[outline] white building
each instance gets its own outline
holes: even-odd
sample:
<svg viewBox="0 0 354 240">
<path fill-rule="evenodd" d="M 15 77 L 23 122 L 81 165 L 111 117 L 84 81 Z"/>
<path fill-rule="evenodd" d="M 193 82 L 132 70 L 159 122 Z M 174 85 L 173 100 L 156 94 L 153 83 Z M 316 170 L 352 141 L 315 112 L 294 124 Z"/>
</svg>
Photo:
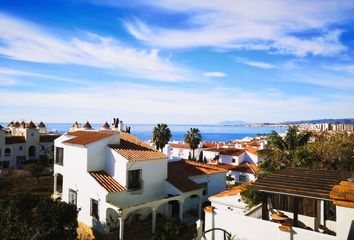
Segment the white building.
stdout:
<svg viewBox="0 0 354 240">
<path fill-rule="evenodd" d="M 239 197 L 239 189 L 235 188 L 210 197 L 212 205 L 205 208 L 205 238 L 212 240 L 222 239 L 224 232 L 219 230 L 214 231 L 216 227 L 220 228 L 239 239 L 257 240 L 262 239 L 287 240 L 349 240 L 354 239 L 354 201 L 353 197 L 354 183 L 350 177 L 354 176 L 353 172 L 339 172 L 319 170 L 310 170 L 289 168 L 277 173 L 268 175 L 247 186 L 252 188 L 262 193 L 262 203 L 247 211 L 242 201 Z"/>
<path fill-rule="evenodd" d="M 163 215 L 168 217 L 176 216 L 185 221 L 195 221 L 200 218 L 202 204 L 213 194 L 225 190 L 225 171 L 219 168 L 189 161 L 168 162 L 167 156 L 151 147 L 130 134 L 122 131 L 122 127 L 115 127 L 111 130 L 107 128 L 97 131 L 90 129 L 76 131 L 74 129 L 55 140 L 54 189 L 54 195 L 66 202 L 75 204 L 79 210 L 78 221 L 104 234 L 119 235 L 120 239 L 124 239 L 124 233 L 133 233 L 137 228 L 137 222 L 141 223 L 142 227 L 146 225 L 155 233 L 157 219 Z"/>
<path fill-rule="evenodd" d="M 26 124 L 25 122 L 20 123 L 18 122 L 11 122 L 8 126 L 8 128 L 0 128 L 0 169 L 5 169 L 14 168 L 23 162 L 28 160 L 32 160 L 37 159 L 42 155 L 47 155 L 48 151 L 53 151 L 54 143 L 55 138 L 59 137 L 59 135 L 48 134 L 46 127 L 43 122 L 40 122 L 37 127 L 32 121 Z M 48 157 L 52 157 L 49 154 Z"/>
</svg>

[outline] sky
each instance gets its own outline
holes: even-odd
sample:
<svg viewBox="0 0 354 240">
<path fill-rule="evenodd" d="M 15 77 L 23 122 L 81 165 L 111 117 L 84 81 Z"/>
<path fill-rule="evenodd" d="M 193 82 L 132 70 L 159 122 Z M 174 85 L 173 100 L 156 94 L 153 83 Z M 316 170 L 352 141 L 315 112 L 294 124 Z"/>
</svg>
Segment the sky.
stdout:
<svg viewBox="0 0 354 240">
<path fill-rule="evenodd" d="M 196 0 L 180 1 L 172 0 L 137 1 L 119 0 L 46 0 L 0 0 L 0 122 L 22 119 L 49 122 L 61 122 L 88 121 L 98 123 L 117 117 L 128 123 L 210 124 L 222 121 L 271 122 L 327 118 L 354 118 L 354 1 L 308 0 L 259 0 L 255 1 L 239 0 Z"/>
</svg>

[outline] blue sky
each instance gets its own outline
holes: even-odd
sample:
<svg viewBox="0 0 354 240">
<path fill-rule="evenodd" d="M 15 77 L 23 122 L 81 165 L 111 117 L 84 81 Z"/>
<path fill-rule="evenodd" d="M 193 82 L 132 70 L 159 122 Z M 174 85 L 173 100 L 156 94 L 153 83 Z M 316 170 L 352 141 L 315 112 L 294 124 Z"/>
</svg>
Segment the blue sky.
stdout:
<svg viewBox="0 0 354 240">
<path fill-rule="evenodd" d="M 12 1 L 0 0 L 0 98 L 1 122 L 17 119 L 51 122 L 67 122 L 80 121 L 103 122 L 117 116 L 129 123 L 190 123 L 207 124 L 227 120 L 242 120 L 250 122 L 277 122 L 289 120 L 354 117 L 354 1 L 274 1 L 234 1 L 230 0 L 208 1 L 203 0 L 187 1 L 162 0 L 150 1 L 79 0 L 53 1 Z"/>
</svg>

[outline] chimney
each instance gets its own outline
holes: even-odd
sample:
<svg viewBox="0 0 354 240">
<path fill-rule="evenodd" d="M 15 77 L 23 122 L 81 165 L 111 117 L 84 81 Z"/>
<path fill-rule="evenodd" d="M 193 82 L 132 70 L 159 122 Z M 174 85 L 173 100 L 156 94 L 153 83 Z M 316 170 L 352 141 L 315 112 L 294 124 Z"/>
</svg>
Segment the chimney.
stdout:
<svg viewBox="0 0 354 240">
<path fill-rule="evenodd" d="M 119 123 L 118 127 L 119 131 L 123 131 L 123 127 L 124 127 L 123 121 L 119 121 Z M 119 119 L 118 118 L 118 120 L 119 120 Z"/>
</svg>

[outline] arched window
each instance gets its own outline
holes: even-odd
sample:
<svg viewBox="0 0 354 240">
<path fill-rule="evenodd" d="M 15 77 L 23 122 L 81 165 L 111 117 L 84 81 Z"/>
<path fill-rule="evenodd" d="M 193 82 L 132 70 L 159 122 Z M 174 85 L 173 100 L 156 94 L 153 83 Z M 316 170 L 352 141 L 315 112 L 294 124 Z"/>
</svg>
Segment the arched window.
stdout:
<svg viewBox="0 0 354 240">
<path fill-rule="evenodd" d="M 10 148 L 6 148 L 4 154 L 5 157 L 11 157 L 11 149 Z"/>
</svg>

